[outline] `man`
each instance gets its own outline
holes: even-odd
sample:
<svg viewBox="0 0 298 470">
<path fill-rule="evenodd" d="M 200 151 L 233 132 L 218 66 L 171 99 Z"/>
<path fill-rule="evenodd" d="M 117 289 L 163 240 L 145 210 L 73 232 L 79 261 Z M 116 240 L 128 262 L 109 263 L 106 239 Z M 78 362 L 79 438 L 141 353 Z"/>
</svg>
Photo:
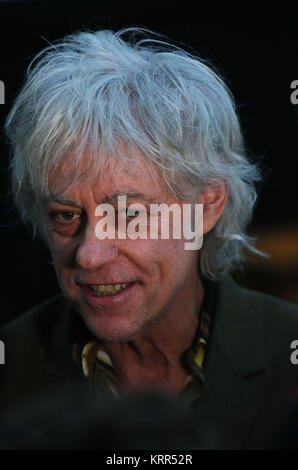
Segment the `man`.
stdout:
<svg viewBox="0 0 298 470">
<path fill-rule="evenodd" d="M 2 405 L 11 409 L 63 383 L 63 389 L 73 390 L 77 381 L 88 381 L 99 396 L 149 390 L 165 392 L 182 400 L 193 408 L 202 438 L 198 448 L 262 448 L 271 446 L 286 414 L 290 393 L 297 381 L 298 370 L 290 361 L 290 344 L 298 335 L 298 308 L 274 299 L 241 289 L 226 274 L 241 263 L 243 246 L 252 248 L 245 232 L 256 198 L 254 182 L 259 178 L 257 168 L 246 158 L 239 125 L 231 95 L 221 79 L 201 60 L 151 37 L 150 33 L 131 28 L 114 34 L 110 31 L 79 32 L 48 48 L 30 65 L 26 81 L 5 124 L 12 148 L 12 184 L 17 206 L 24 221 L 29 222 L 49 246 L 63 295 L 51 299 L 4 328 L 1 335 L 6 347 L 6 363 L 3 368 Z M 144 34 L 146 39 L 125 41 L 124 37 L 128 32 Z M 189 248 L 190 232 L 199 243 Z M 168 236 L 163 236 L 163 222 L 167 224 Z"/>
</svg>

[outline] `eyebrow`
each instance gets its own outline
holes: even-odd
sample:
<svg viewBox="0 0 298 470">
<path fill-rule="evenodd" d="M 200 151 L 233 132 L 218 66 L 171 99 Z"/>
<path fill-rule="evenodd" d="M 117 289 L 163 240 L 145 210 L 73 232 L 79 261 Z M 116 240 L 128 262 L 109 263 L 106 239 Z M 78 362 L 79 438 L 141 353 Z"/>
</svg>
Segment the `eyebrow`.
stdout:
<svg viewBox="0 0 298 470">
<path fill-rule="evenodd" d="M 139 199 L 145 202 L 152 203 L 153 203 L 155 199 L 146 197 L 143 193 L 140 193 L 136 191 L 130 191 L 126 192 L 116 192 L 112 194 L 108 195 L 104 197 L 102 202 L 105 203 L 110 203 L 117 202 L 118 197 L 122 196 L 126 196 L 127 199 Z"/>
<path fill-rule="evenodd" d="M 105 196 L 101 203 L 113 203 L 117 202 L 119 196 L 126 196 L 127 199 L 138 199 L 148 203 L 153 203 L 156 201 L 152 198 L 148 198 L 142 193 L 135 191 L 130 191 L 126 192 L 116 192 Z M 57 194 L 50 194 L 49 202 L 55 202 L 64 205 L 75 206 L 73 207 L 81 208 L 77 203 L 70 199 L 65 198 Z"/>
<path fill-rule="evenodd" d="M 62 205 L 66 205 L 73 206 L 79 208 L 81 208 L 78 204 L 70 199 L 68 199 L 56 194 L 50 194 L 48 202 L 54 202 L 58 203 Z"/>
</svg>

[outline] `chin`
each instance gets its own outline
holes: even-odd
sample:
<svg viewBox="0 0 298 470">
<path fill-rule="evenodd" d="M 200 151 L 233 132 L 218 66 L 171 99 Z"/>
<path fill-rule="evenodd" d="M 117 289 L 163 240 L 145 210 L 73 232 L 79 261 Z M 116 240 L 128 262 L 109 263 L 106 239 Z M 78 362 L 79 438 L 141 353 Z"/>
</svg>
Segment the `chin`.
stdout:
<svg viewBox="0 0 298 470">
<path fill-rule="evenodd" d="M 100 321 L 100 319 L 95 319 L 85 315 L 83 315 L 83 319 L 87 327 L 92 334 L 103 341 L 112 342 L 124 342 L 133 341 L 138 335 L 145 327 L 145 325 L 134 325 L 131 321 L 128 325 L 126 321 L 121 324 L 119 321 L 117 323 L 113 321 L 112 322 Z"/>
</svg>

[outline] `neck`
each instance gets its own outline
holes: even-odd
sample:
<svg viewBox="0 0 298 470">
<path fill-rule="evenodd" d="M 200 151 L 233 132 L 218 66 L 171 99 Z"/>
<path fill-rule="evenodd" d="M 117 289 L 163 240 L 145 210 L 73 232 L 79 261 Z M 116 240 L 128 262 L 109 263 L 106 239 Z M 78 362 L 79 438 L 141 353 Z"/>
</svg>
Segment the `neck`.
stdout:
<svg viewBox="0 0 298 470">
<path fill-rule="evenodd" d="M 181 355 L 191 344 L 199 323 L 199 314 L 204 295 L 203 285 L 195 269 L 191 276 L 190 281 L 178 295 L 170 309 L 158 323 L 149 326 L 134 339 L 125 343 L 105 343 L 106 348 L 112 359 L 118 379 L 122 388 L 127 390 L 157 386 L 175 392 L 181 391 L 187 374 L 183 369 L 180 362 Z"/>
</svg>

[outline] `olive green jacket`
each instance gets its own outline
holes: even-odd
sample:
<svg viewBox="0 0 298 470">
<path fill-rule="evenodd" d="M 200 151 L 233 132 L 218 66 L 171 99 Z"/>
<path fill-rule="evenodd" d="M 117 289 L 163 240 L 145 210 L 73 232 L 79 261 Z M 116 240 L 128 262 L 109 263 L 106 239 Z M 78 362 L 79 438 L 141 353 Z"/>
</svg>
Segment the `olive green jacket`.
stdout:
<svg viewBox="0 0 298 470">
<path fill-rule="evenodd" d="M 292 392 L 298 389 L 298 365 L 293 364 L 290 359 L 292 353 L 291 344 L 294 340 L 298 340 L 298 307 L 263 294 L 241 288 L 229 276 L 219 283 L 218 300 L 205 362 L 205 371 L 206 383 L 202 396 L 193 407 L 193 414 L 202 430 L 201 449 L 264 449 L 274 447 L 275 437 L 282 429 L 284 420 L 290 410 Z M 27 398 L 61 384 L 67 390 L 71 391 L 76 381 L 85 380 L 74 361 L 72 355 L 73 336 L 76 329 L 79 316 L 68 307 L 62 296 L 61 294 L 47 301 L 0 329 L 0 339 L 5 343 L 5 365 L 0 365 L 0 410 L 13 410 L 16 405 Z"/>
</svg>

